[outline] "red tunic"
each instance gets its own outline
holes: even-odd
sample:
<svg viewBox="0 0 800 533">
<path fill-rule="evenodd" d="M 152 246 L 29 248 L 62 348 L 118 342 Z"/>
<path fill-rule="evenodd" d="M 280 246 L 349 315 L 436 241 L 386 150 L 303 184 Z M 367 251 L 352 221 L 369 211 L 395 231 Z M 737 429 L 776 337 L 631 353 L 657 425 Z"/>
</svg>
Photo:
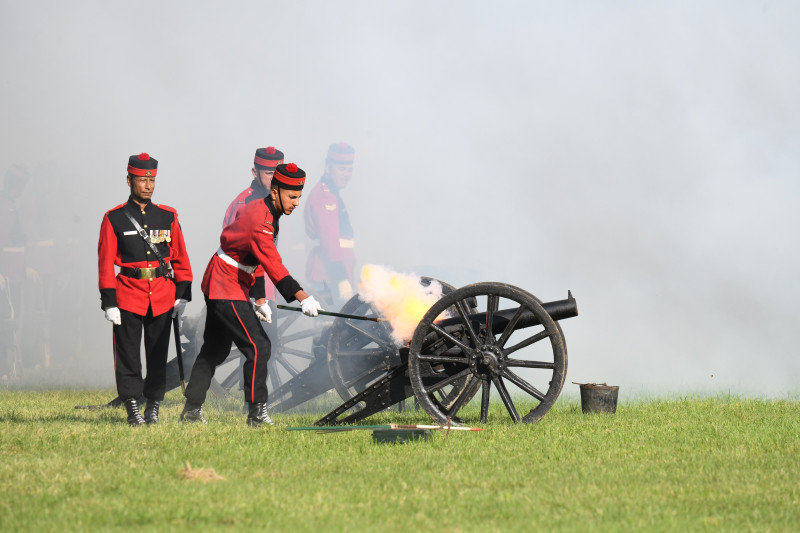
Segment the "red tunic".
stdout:
<svg viewBox="0 0 800 533">
<path fill-rule="evenodd" d="M 312 239 L 318 240 L 318 244 L 310 251 L 306 273 L 308 281 L 315 282 L 327 281 L 331 287 L 335 287 L 345 278 L 353 285 L 353 270 L 355 262 L 353 243 L 353 232 L 347 211 L 342 200 L 335 190 L 324 181 L 320 181 L 312 190 L 306 203 L 304 213 L 306 234 Z"/>
<path fill-rule="evenodd" d="M 172 309 L 176 298 L 191 300 L 191 289 L 192 273 L 177 213 L 172 207 L 150 203 L 143 209 L 130 199 L 126 204 L 122 204 L 107 212 L 102 221 L 98 245 L 99 283 L 102 308 L 117 307 L 144 316 L 150 306 L 154 317 Z M 165 261 L 171 262 L 174 279 L 163 277 L 148 279 L 139 279 L 123 275 L 115 275 L 114 266 L 136 268 L 159 267 L 158 260 L 122 210 L 128 210 L 150 236 Z"/>
<path fill-rule="evenodd" d="M 235 219 L 236 215 L 242 207 L 255 200 L 259 200 L 268 196 L 268 192 L 260 183 L 254 179 L 250 186 L 236 196 L 227 209 L 223 221 L 223 228 L 231 224 Z M 275 296 L 275 287 L 265 276 L 263 268 L 259 265 L 254 274 L 256 281 L 250 293 L 250 296 L 257 299 L 263 297 L 274 302 Z"/>
<path fill-rule="evenodd" d="M 268 199 L 262 199 L 257 201 L 253 201 L 240 208 L 233 222 L 224 228 L 220 237 L 220 250 L 232 260 L 251 269 L 261 265 L 269 278 L 287 302 L 295 299 L 294 294 L 302 288 L 288 272 L 276 247 L 275 240 L 279 229 L 278 222 L 280 215 Z M 237 300 L 249 300 L 250 288 L 256 279 L 252 273 L 227 262 L 219 255 L 215 254 L 208 263 L 201 286 L 203 293 L 210 299 Z"/>
</svg>

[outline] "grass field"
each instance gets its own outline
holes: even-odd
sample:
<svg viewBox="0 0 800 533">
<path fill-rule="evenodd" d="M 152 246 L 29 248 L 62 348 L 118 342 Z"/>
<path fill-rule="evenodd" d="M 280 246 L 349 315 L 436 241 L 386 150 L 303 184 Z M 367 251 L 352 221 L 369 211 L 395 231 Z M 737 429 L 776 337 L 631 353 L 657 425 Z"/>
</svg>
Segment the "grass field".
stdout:
<svg viewBox="0 0 800 533">
<path fill-rule="evenodd" d="M 432 440 L 401 444 L 375 444 L 369 431 L 322 434 L 284 430 L 288 426 L 311 425 L 315 415 L 275 415 L 276 427 L 264 430 L 248 428 L 234 405 L 208 405 L 208 425 L 184 425 L 177 421 L 182 405 L 179 391 L 170 392 L 161 413 L 163 422 L 154 427 L 128 428 L 122 409 L 74 410 L 73 405 L 104 403 L 114 396 L 113 391 L 0 391 L 0 531 L 215 531 L 219 530 L 322 531 L 527 531 L 535 528 L 559 531 L 798 531 L 800 519 L 800 402 L 720 397 L 621 402 L 617 414 L 582 414 L 577 399 L 562 399 L 538 425 L 513 425 L 497 403 L 484 432 L 434 432 Z M 383 413 L 363 423 L 431 423 L 425 412 Z M 213 474 L 220 479 L 189 479 L 184 474 Z"/>
</svg>

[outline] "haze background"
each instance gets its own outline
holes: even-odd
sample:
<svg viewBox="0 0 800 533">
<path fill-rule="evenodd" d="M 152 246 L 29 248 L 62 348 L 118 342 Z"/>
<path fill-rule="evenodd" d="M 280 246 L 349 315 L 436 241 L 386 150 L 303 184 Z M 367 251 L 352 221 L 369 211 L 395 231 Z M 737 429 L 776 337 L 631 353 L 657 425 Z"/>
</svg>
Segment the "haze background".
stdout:
<svg viewBox="0 0 800 533">
<path fill-rule="evenodd" d="M 254 149 L 273 144 L 307 171 L 311 187 L 321 175 L 328 144 L 345 140 L 356 148 L 355 176 L 343 194 L 355 229 L 358 261 L 439 278 L 456 286 L 479 281 L 502 281 L 521 287 L 544 300 L 563 299 L 570 288 L 577 299 L 581 316 L 562 322 L 570 354 L 567 382 L 609 382 L 628 394 L 717 393 L 769 396 L 797 395 L 799 330 L 798 180 L 800 145 L 800 4 L 789 2 L 471 2 L 461 1 L 213 2 L 1 1 L 0 172 L 16 164 L 26 166 L 33 177 L 20 201 L 24 228 L 32 240 L 52 235 L 67 250 L 54 262 L 63 284 L 53 310 L 80 329 L 55 342 L 52 371 L 25 375 L 30 386 L 57 378 L 75 385 L 114 385 L 110 325 L 103 319 L 97 288 L 96 244 L 102 213 L 126 200 L 125 167 L 129 155 L 145 151 L 160 160 L 155 200 L 178 208 L 196 278 L 188 315 L 202 309 L 199 279 L 217 244 L 224 210 L 235 195 L 249 185 Z M 307 246 L 299 213 L 282 221 L 280 246 L 290 270 L 303 281 Z"/>
</svg>

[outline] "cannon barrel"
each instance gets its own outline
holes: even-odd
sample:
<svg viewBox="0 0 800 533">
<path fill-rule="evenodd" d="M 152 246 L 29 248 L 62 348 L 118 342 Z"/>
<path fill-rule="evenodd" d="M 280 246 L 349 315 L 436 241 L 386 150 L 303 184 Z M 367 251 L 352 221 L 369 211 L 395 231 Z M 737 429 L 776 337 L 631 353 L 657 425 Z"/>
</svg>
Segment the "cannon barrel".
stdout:
<svg viewBox="0 0 800 533">
<path fill-rule="evenodd" d="M 542 306 L 552 319 L 556 321 L 573 317 L 578 315 L 577 303 L 569 290 L 567 299 L 543 303 Z M 503 332 L 516 313 L 518 309 L 506 309 L 493 312 L 492 334 L 499 334 Z M 529 310 L 525 310 L 514 328 L 519 329 L 540 325 L 541 321 Z M 446 330 L 451 327 L 464 324 L 460 316 L 443 319 L 434 323 Z M 486 322 L 486 313 L 475 313 L 469 315 L 469 322 L 482 324 Z"/>
</svg>

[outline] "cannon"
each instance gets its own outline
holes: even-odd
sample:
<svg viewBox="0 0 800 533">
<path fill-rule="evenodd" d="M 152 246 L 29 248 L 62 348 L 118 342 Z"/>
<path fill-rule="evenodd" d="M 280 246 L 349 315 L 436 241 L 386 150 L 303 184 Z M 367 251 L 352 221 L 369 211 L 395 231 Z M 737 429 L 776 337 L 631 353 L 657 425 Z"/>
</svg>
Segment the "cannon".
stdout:
<svg viewBox="0 0 800 533">
<path fill-rule="evenodd" d="M 492 390 L 499 398 L 513 422 L 537 422 L 553 406 L 563 386 L 567 368 L 567 349 L 559 321 L 578 315 L 576 301 L 570 292 L 565 300 L 543 303 L 531 294 L 515 286 L 492 282 L 477 283 L 457 289 L 442 281 L 443 295 L 421 319 L 408 345 L 397 346 L 391 335 L 391 327 L 387 321 L 369 322 L 341 317 L 321 328 L 321 320 L 310 320 L 297 313 L 278 312 L 268 384 L 270 391 L 270 410 L 278 412 L 288 411 L 334 389 L 344 402 L 316 422 L 320 426 L 355 422 L 394 406 L 401 410 L 409 397 L 439 423 L 460 424 L 459 411 L 480 392 L 480 421 L 488 421 Z M 242 377 L 240 356 L 235 348 L 226 362 L 217 369 L 211 390 L 217 396 L 237 396 Z M 340 309 L 343 314 L 374 317 L 378 312 L 356 294 Z M 421 284 L 430 284 L 434 279 L 423 276 Z M 520 406 L 530 409 L 526 415 L 519 412 Z"/>
<path fill-rule="evenodd" d="M 564 384 L 567 366 L 567 347 L 558 321 L 578 315 L 576 300 L 569 291 L 567 299 L 544 303 L 528 292 L 508 284 L 483 281 L 456 289 L 446 286 L 442 296 L 420 320 L 408 345 L 397 347 L 392 343 L 387 323 L 364 323 L 349 319 L 336 319 L 328 339 L 327 354 L 331 378 L 337 391 L 346 401 L 316 422 L 319 426 L 349 423 L 362 419 L 412 397 L 436 422 L 459 425 L 461 409 L 480 392 L 480 422 L 485 423 L 489 419 L 491 393 L 493 389 L 513 422 L 533 423 L 541 419 L 554 404 Z M 355 297 L 343 307 L 343 312 L 369 313 L 371 307 Z M 518 407 L 530 409 L 523 415 Z"/>
</svg>

